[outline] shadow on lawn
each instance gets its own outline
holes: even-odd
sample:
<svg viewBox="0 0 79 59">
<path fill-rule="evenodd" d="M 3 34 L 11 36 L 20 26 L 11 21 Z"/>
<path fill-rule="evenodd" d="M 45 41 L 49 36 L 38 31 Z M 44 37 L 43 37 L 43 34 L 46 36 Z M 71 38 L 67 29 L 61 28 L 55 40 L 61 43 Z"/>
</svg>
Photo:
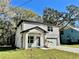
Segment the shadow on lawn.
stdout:
<svg viewBox="0 0 79 59">
<path fill-rule="evenodd" d="M 0 51 L 5 51 L 16 50 L 16 48 L 10 47 L 0 47 Z"/>
</svg>

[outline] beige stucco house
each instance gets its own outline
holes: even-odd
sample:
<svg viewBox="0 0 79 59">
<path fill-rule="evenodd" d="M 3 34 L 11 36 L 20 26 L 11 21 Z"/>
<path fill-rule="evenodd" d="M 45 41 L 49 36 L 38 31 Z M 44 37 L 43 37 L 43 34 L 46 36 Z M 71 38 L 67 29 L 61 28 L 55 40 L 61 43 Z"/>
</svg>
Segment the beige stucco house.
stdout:
<svg viewBox="0 0 79 59">
<path fill-rule="evenodd" d="M 60 41 L 59 28 L 55 26 L 46 24 L 40 22 L 32 21 L 25 20 L 21 20 L 18 24 L 17 27 L 15 39 L 16 37 L 15 42 L 16 47 L 21 48 L 26 48 L 24 49 L 31 48 L 37 48 L 35 47 L 44 48 L 45 47 L 52 48 L 60 45 Z"/>
</svg>

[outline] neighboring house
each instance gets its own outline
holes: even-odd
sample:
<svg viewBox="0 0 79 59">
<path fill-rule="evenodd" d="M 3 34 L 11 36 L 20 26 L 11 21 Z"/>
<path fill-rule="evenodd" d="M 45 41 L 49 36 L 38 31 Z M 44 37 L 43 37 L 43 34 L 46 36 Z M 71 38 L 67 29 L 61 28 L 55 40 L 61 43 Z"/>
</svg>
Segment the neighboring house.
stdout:
<svg viewBox="0 0 79 59">
<path fill-rule="evenodd" d="M 76 28 L 72 26 L 67 26 L 70 28 L 63 30 L 65 31 L 61 31 L 61 43 L 70 43 L 68 44 L 75 43 L 79 43 L 79 28 Z"/>
<path fill-rule="evenodd" d="M 60 38 L 59 31 L 59 27 L 54 26 L 52 25 L 44 24 L 40 22 L 32 21 L 25 20 L 21 20 L 17 26 L 16 35 L 15 43 L 16 47 L 21 48 L 26 48 L 24 49 L 36 47 L 42 48 L 45 47 L 52 48 L 60 45 Z"/>
</svg>

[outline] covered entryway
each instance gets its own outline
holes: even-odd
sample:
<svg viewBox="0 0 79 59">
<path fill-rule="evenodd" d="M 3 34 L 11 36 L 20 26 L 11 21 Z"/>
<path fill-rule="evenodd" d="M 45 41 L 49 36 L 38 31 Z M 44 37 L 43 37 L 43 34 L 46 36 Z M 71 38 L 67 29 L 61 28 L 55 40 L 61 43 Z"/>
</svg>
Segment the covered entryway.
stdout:
<svg viewBox="0 0 79 59">
<path fill-rule="evenodd" d="M 36 34 L 38 35 L 34 34 L 29 34 L 28 39 L 28 48 L 36 47 L 40 47 L 40 46 L 41 42 L 40 44 L 41 38 L 41 34 Z"/>
<path fill-rule="evenodd" d="M 22 45 L 24 46 L 22 47 L 26 49 L 29 48 L 39 48 L 37 47 L 41 48 L 44 47 L 45 35 L 47 32 L 43 29 L 39 27 L 37 27 L 37 26 L 23 31 L 21 33 L 25 34 L 24 35 L 24 40 L 23 38 L 24 42 L 23 40 L 24 43 Z"/>
</svg>

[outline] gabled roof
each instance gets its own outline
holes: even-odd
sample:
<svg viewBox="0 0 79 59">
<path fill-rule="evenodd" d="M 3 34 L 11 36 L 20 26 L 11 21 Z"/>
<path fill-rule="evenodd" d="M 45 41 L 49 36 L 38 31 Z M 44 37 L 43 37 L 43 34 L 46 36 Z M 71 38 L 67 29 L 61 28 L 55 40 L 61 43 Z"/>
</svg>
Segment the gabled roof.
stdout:
<svg viewBox="0 0 79 59">
<path fill-rule="evenodd" d="M 23 31 L 21 33 L 27 32 L 33 29 L 37 28 L 43 31 L 45 32 L 43 33 L 47 33 L 48 32 L 43 29 L 37 26 Z"/>
<path fill-rule="evenodd" d="M 21 23 L 26 22 L 27 23 L 31 23 L 38 24 L 49 25 L 57 27 L 59 26 L 55 26 L 55 25 L 43 22 L 36 21 L 28 20 L 22 20 L 17 24 L 17 28 Z"/>
<path fill-rule="evenodd" d="M 35 21 L 27 20 L 22 20 L 17 24 L 17 28 L 22 22 L 32 23 L 43 24 L 45 23 Z"/>
</svg>

